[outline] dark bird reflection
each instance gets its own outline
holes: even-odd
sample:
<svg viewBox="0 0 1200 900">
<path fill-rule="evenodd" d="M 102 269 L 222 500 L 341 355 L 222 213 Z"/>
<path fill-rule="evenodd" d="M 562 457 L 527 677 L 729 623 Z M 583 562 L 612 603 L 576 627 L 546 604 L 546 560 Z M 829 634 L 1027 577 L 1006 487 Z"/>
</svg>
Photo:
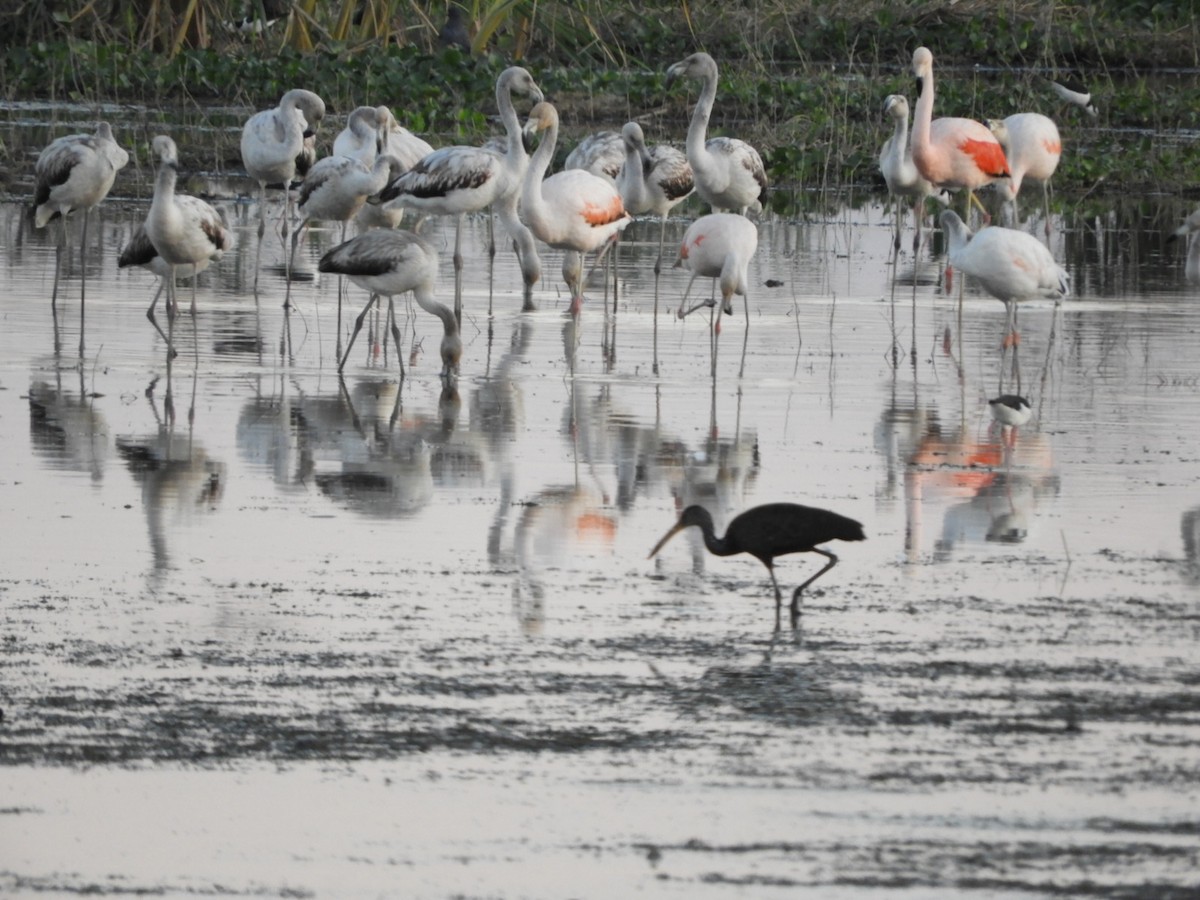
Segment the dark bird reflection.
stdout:
<svg viewBox="0 0 1200 900">
<path fill-rule="evenodd" d="M 95 408 L 94 398 L 85 388 L 83 371 L 78 372 L 79 383 L 77 389 L 64 388 L 62 371 L 56 371 L 53 381 L 34 378 L 29 391 L 30 427 L 31 446 L 52 468 L 87 473 L 94 482 L 101 482 L 111 451 L 110 431 L 103 414 Z"/>
<path fill-rule="evenodd" d="M 217 509 L 224 492 L 226 476 L 226 463 L 211 458 L 193 433 L 193 414 L 189 412 L 187 429 L 177 430 L 165 397 L 160 411 L 156 397 L 157 379 L 145 390 L 156 424 L 153 434 L 118 436 L 116 442 L 118 452 L 125 461 L 135 481 L 140 483 L 153 560 L 152 588 L 172 564 L 168 537 L 178 526 L 189 523 L 197 516 Z M 196 387 L 193 378 L 193 401 Z"/>
</svg>

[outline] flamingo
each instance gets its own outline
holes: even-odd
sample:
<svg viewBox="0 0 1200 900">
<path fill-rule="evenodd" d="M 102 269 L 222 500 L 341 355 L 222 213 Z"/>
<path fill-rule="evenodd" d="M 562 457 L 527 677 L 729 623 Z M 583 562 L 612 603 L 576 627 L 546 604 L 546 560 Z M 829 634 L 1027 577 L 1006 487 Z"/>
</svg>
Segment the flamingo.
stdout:
<svg viewBox="0 0 1200 900">
<path fill-rule="evenodd" d="M 58 215 L 63 218 L 55 255 L 55 273 L 52 294 L 52 313 L 57 323 L 56 303 L 66 231 L 66 218 L 78 209 L 83 211 L 81 242 L 81 291 L 80 354 L 84 352 L 84 309 L 86 285 L 86 244 L 89 213 L 107 196 L 115 180 L 116 173 L 127 164 L 129 157 L 127 152 L 116 143 L 109 122 L 100 122 L 94 134 L 75 134 L 56 138 L 42 150 L 35 165 L 35 226 L 40 229 Z"/>
<path fill-rule="evenodd" d="M 971 119 L 944 117 L 933 120 L 934 90 L 932 52 L 921 46 L 914 52 L 912 66 L 919 85 L 919 95 L 914 117 L 912 133 L 912 154 L 914 163 L 921 175 L 936 186 L 953 190 L 965 189 L 968 194 L 968 212 L 972 203 L 979 208 L 987 223 L 991 218 L 973 192 L 1011 172 L 1000 143 L 984 124 Z"/>
<path fill-rule="evenodd" d="M 380 112 L 386 112 L 386 118 L 379 134 L 379 153 L 396 157 L 402 168 L 391 181 L 410 170 L 423 158 L 433 152 L 433 147 L 426 141 L 400 125 L 386 107 L 379 107 Z M 401 206 L 387 208 L 376 197 L 362 207 L 355 218 L 362 230 L 377 227 L 398 228 L 402 221 L 405 209 Z"/>
<path fill-rule="evenodd" d="M 458 319 L 451 309 L 432 297 L 438 269 L 438 257 L 435 249 L 425 238 L 407 231 L 372 230 L 357 236 L 333 248 L 323 256 L 318 265 L 319 271 L 341 274 L 372 294 L 357 321 L 338 368 L 341 373 L 367 314 L 380 294 L 389 298 L 389 318 L 403 377 L 404 373 L 399 330 L 395 324 L 394 295 L 412 290 L 419 306 L 442 321 L 444 333 L 440 348 L 443 378 L 451 379 L 458 371 L 462 350 Z"/>
<path fill-rule="evenodd" d="M 1167 239 L 1169 243 L 1180 238 L 1186 238 L 1187 246 L 1187 255 L 1185 265 L 1185 278 L 1190 281 L 1200 281 L 1200 209 L 1196 209 Z"/>
<path fill-rule="evenodd" d="M 885 99 L 883 114 L 894 121 L 894 132 L 885 142 L 879 155 L 879 165 L 891 197 L 897 201 L 894 244 L 895 250 L 899 250 L 903 215 L 899 202 L 903 197 L 911 200 L 916 229 L 913 242 L 913 253 L 917 252 L 920 242 L 925 199 L 936 194 L 937 190 L 930 181 L 923 177 L 914 164 L 908 139 L 909 107 L 907 99 L 903 95 L 892 94 Z"/>
<path fill-rule="evenodd" d="M 315 164 L 301 187 L 298 208 L 303 221 L 293 234 L 289 270 L 293 267 L 298 242 L 314 221 L 338 221 L 342 223 L 341 239 L 345 241 L 347 224 L 364 206 L 368 197 L 379 193 L 390 180 L 403 172 L 400 162 L 390 155 L 380 155 L 369 168 L 356 158 L 335 155 L 323 158 Z M 285 300 L 285 307 L 290 303 L 290 283 L 289 278 Z M 339 289 L 339 313 L 341 306 L 341 293 Z"/>
<path fill-rule="evenodd" d="M 152 200 L 145 224 L 146 234 L 167 266 L 166 282 L 169 324 L 173 322 L 177 305 L 175 279 L 179 267 L 189 265 L 194 266 L 218 258 L 233 245 L 232 236 L 215 209 L 201 199 L 175 193 L 178 170 L 178 155 L 175 142 L 167 135 L 157 135 L 152 142 L 152 149 L 160 161 Z M 191 315 L 195 317 L 195 281 L 193 277 L 192 288 Z M 147 315 L 153 318 L 153 303 Z M 169 335 L 168 348 L 173 353 Z"/>
<path fill-rule="evenodd" d="M 749 262 L 757 250 L 758 232 L 755 224 L 742 215 L 730 213 L 713 213 L 696 220 L 685 232 L 677 265 L 682 265 L 692 272 L 677 315 L 682 318 L 701 307 L 713 305 L 713 301 L 705 301 L 685 310 L 686 299 L 696 278 L 701 276 L 718 279 L 722 295 L 721 312 L 732 314 L 731 298 L 735 293 L 743 296 L 748 328 L 748 272 Z"/>
<path fill-rule="evenodd" d="M 476 213 L 495 205 L 503 223 L 519 246 L 523 274 L 529 286 L 533 268 L 524 251 L 533 244 L 516 217 L 516 199 L 529 158 L 522 143 L 521 128 L 511 99 L 514 91 L 541 103 L 543 95 L 528 71 L 520 67 L 510 67 L 502 72 L 496 83 L 496 100 L 508 139 L 506 153 L 501 155 L 473 146 L 452 146 L 439 149 L 422 158 L 413 168 L 387 187 L 379 198 L 386 203 L 413 208 L 423 215 L 452 215 L 456 217 L 454 264 L 456 280 L 455 295 L 455 313 L 461 321 L 461 234 L 463 219 L 467 213 Z"/>
<path fill-rule="evenodd" d="M 693 193 L 695 185 L 692 168 L 684 153 L 666 144 L 659 144 L 647 149 L 641 125 L 631 121 L 624 125 L 621 134 L 625 157 L 616 182 L 627 212 L 634 216 L 648 214 L 657 215 L 661 219 L 659 247 L 654 269 L 656 279 L 660 274 L 666 222 L 671 210 Z"/>
<path fill-rule="evenodd" d="M 580 169 L 569 169 L 545 178 L 557 141 L 560 121 L 556 110 L 550 103 L 542 102 L 533 107 L 524 130 L 531 135 L 545 132 L 529 164 L 520 199 L 521 213 L 532 234 L 551 247 L 564 250 L 563 277 L 572 294 L 570 313 L 575 316 L 581 311 L 583 299 L 582 289 L 583 257 L 614 239 L 631 221 L 615 185 L 601 177 Z"/>
<path fill-rule="evenodd" d="M 761 211 L 766 201 L 768 182 L 762 159 L 757 150 L 745 141 L 727 137 L 705 138 L 717 90 L 718 72 L 716 63 L 708 53 L 698 52 L 669 67 L 667 74 L 668 86 L 677 76 L 702 80 L 702 89 L 689 126 L 686 144 L 687 158 L 693 169 L 696 193 L 717 212 L 725 210 L 742 212 Z"/>
<path fill-rule="evenodd" d="M 1003 227 L 985 227 L 973 234 L 954 211 L 946 210 L 941 213 L 940 222 L 949 242 L 948 257 L 953 266 L 978 279 L 986 291 L 1004 303 L 1008 314 L 1005 347 L 1018 340 L 1015 331 L 1016 307 L 1019 302 L 1037 298 L 1053 299 L 1058 304 L 1069 292 L 1069 275 L 1054 259 L 1049 249 L 1033 236 L 1017 230 Z"/>
<path fill-rule="evenodd" d="M 1061 141 L 1057 127 L 1051 119 L 1039 113 L 1018 113 L 1001 120 L 988 120 L 988 126 L 1002 146 L 1010 168 L 1011 178 L 1001 187 L 1005 197 L 1012 202 L 1015 213 L 1017 197 L 1024 179 L 1040 182 L 1043 194 L 1046 236 L 1050 235 L 1049 182 L 1057 167 L 1061 156 Z"/>
<path fill-rule="evenodd" d="M 170 267 L 158 252 L 151 241 L 145 227 L 145 223 L 140 223 L 134 231 L 129 242 L 122 250 L 118 259 L 118 268 L 126 268 L 130 266 L 142 266 L 158 277 L 159 284 L 147 312 L 147 317 L 163 339 L 167 341 L 168 337 L 161 329 L 154 314 L 157 303 L 167 284 L 167 279 L 170 274 Z M 175 278 L 194 278 L 198 273 L 207 269 L 212 261 L 219 257 L 215 255 L 193 263 L 176 266 Z M 203 204 L 203 202 L 187 195 L 176 195 L 176 201 L 185 204 Z"/>
<path fill-rule="evenodd" d="M 290 185 L 297 172 L 297 158 L 304 152 L 306 138 L 312 137 L 325 113 L 325 104 L 317 94 L 303 89 L 293 89 L 284 94 L 277 107 L 254 114 L 244 125 L 241 140 L 241 155 L 247 174 L 259 184 L 259 222 L 254 287 L 257 292 L 259 263 L 266 219 L 266 189 L 268 184 L 282 183 L 285 195 L 285 207 L 281 233 L 286 237 L 291 211 Z"/>
<path fill-rule="evenodd" d="M 589 135 L 579 142 L 566 158 L 563 165 L 563 169 L 581 169 L 615 183 L 625 157 L 625 150 L 622 135 L 611 131 L 600 131 Z"/>
<path fill-rule="evenodd" d="M 332 155 L 354 158 L 368 167 L 373 165 L 377 155 L 380 151 L 381 135 L 391 114 L 387 107 L 358 106 L 348 116 L 346 126 L 336 136 L 333 144 Z"/>
</svg>

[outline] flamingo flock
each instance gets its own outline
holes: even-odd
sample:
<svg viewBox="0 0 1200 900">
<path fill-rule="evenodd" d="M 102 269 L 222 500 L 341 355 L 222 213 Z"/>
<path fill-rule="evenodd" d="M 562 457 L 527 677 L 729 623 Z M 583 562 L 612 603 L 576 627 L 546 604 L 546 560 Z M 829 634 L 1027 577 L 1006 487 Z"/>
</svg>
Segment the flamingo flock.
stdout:
<svg viewBox="0 0 1200 900">
<path fill-rule="evenodd" d="M 769 182 L 764 158 L 751 143 L 729 134 L 710 134 L 718 103 L 719 69 L 712 55 L 698 51 L 664 68 L 667 88 L 686 83 L 698 89 L 682 147 L 646 142 L 645 119 L 630 119 L 619 130 L 600 130 L 576 142 L 561 171 L 552 172 L 561 134 L 559 114 L 526 68 L 511 65 L 497 77 L 494 100 L 505 133 L 486 146 L 434 146 L 401 126 L 387 104 L 360 105 L 351 110 L 325 157 L 313 162 L 327 108 L 321 97 L 305 88 L 286 91 L 276 107 L 250 115 L 241 132 L 241 153 L 246 174 L 258 187 L 257 262 L 267 228 L 269 186 L 282 188 L 284 199 L 276 228 L 285 246 L 285 308 L 292 304 L 292 271 L 313 222 L 340 222 L 342 243 L 321 257 L 318 270 L 345 276 L 371 294 L 342 354 L 339 293 L 339 371 L 344 369 L 365 316 L 381 295 L 390 298 L 411 291 L 422 309 L 441 320 L 443 376 L 455 376 L 462 356 L 462 226 L 467 215 L 494 213 L 516 250 L 527 310 L 541 275 L 541 247 L 561 252 L 569 315 L 579 316 L 584 308 L 586 259 L 617 245 L 634 216 L 659 220 L 655 275 L 655 316 L 669 216 L 693 194 L 712 212 L 690 219 L 674 263 L 691 273 L 677 310 L 680 319 L 700 308 L 715 307 L 711 322 L 715 337 L 739 294 L 749 329 L 752 261 L 758 245 L 757 217 L 768 208 Z M 1031 298 L 1063 299 L 1070 280 L 1043 244 L 1019 230 L 1018 195 L 1028 183 L 1042 189 L 1045 236 L 1051 235 L 1049 184 L 1063 152 L 1057 124 L 1042 113 L 1022 112 L 985 122 L 937 114 L 933 52 L 919 46 L 910 60 L 919 85 L 914 109 L 903 94 L 887 95 L 882 109 L 890 131 L 877 159 L 890 198 L 896 202 L 894 246 L 898 253 L 905 208 L 913 210 L 913 254 L 920 252 L 927 200 L 948 191 L 966 195 L 963 213 L 945 212 L 938 221 L 948 240 L 948 263 L 1005 303 L 1009 319 L 1004 344 L 1015 342 L 1016 306 Z M 169 321 L 177 314 L 176 281 L 192 278 L 195 315 L 195 277 L 233 247 L 233 233 L 212 205 L 174 190 L 181 162 L 173 138 L 162 134 L 152 141 L 158 169 L 150 210 L 121 255 L 119 266 L 144 265 L 162 280 L 146 314 L 162 334 L 154 314 L 159 297 L 166 293 Z M 105 122 L 92 133 L 64 136 L 48 145 L 36 164 L 36 225 L 81 211 L 85 238 L 89 212 L 104 199 L 128 157 Z M 430 215 L 454 218 L 454 310 L 435 299 L 438 249 L 417 234 Z M 994 226 L 978 194 L 989 186 L 1012 211 L 1013 228 Z M 1094 115 L 1090 96 L 1050 83 L 1054 95 Z M 714 297 L 688 306 L 687 300 L 697 277 L 713 280 Z M 66 222 L 57 247 L 52 307 L 56 306 Z M 971 208 L 981 211 L 981 227 L 969 227 Z M 516 104 L 530 104 L 523 123 Z M 399 229 L 408 212 L 411 232 Z M 352 221 L 360 234 L 346 239 Z"/>
</svg>

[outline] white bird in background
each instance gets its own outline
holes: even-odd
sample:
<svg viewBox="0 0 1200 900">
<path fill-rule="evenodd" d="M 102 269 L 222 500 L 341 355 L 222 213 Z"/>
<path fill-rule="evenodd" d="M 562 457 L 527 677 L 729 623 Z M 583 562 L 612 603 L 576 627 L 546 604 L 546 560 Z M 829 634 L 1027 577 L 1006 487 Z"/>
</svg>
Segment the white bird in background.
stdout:
<svg viewBox="0 0 1200 900">
<path fill-rule="evenodd" d="M 169 329 L 173 321 L 177 307 L 175 279 L 179 266 L 195 266 L 218 258 L 233 245 L 231 232 L 226 228 L 218 212 L 209 204 L 192 196 L 175 194 L 178 173 L 178 155 L 175 142 L 169 136 L 159 135 L 152 140 L 152 149 L 160 161 L 152 200 L 145 224 L 146 234 L 167 266 L 166 282 Z M 192 288 L 191 314 L 195 317 L 195 281 L 193 277 Z M 170 354 L 174 351 L 168 334 L 168 347 Z"/>
<path fill-rule="evenodd" d="M 299 242 L 313 221 L 336 221 L 342 223 L 341 238 L 345 242 L 347 224 L 364 206 L 368 197 L 379 193 L 389 182 L 404 172 L 400 162 L 390 155 L 379 155 L 370 167 L 351 157 L 335 155 L 323 158 L 313 166 L 301 187 L 298 206 L 302 222 L 293 234 L 289 269 L 294 268 L 296 250 Z M 285 306 L 290 302 L 290 282 L 289 278 Z M 339 289 L 339 319 L 340 323 L 341 293 Z"/>
<path fill-rule="evenodd" d="M 531 112 L 524 130 L 531 134 L 544 134 L 530 162 L 520 200 L 521 216 L 537 238 L 554 248 L 567 251 L 563 265 L 563 277 L 572 295 L 570 314 L 577 315 L 582 307 L 583 257 L 616 238 L 631 220 L 614 184 L 601 177 L 581 169 L 567 169 L 545 179 L 545 175 L 553 157 L 559 129 L 558 113 L 550 103 L 541 102 Z"/>
<path fill-rule="evenodd" d="M 140 223 L 134 231 L 128 243 L 122 250 L 118 259 L 118 268 L 137 266 L 143 267 L 158 277 L 158 286 L 147 312 L 147 317 L 163 339 L 167 342 L 169 336 L 161 330 L 154 313 L 157 303 L 167 284 L 167 280 L 170 275 L 170 267 L 160 255 L 147 234 L 145 223 Z M 194 263 L 175 266 L 175 278 L 193 278 L 200 272 L 206 270 L 216 256 Z M 176 200 L 181 203 L 201 204 L 204 202 L 187 195 L 176 195 Z"/>
<path fill-rule="evenodd" d="M 940 222 L 947 237 L 949 262 L 961 271 L 976 278 L 987 292 L 1004 302 L 1008 314 L 1005 347 L 1018 340 L 1015 330 L 1016 308 L 1019 302 L 1039 298 L 1052 299 L 1058 304 L 1069 292 L 1069 275 L 1054 259 L 1049 249 L 1038 239 L 1024 232 L 1002 227 L 985 227 L 973 234 L 954 211 L 946 210 L 941 213 Z"/>
<path fill-rule="evenodd" d="M 1049 236 L 1051 229 L 1049 202 L 1049 182 L 1059 163 L 1062 147 L 1058 129 L 1052 119 L 1037 113 L 1018 113 L 1001 120 L 988 120 L 988 126 L 1002 146 L 1010 169 L 1010 179 L 1000 185 L 1001 194 L 1013 204 L 1014 214 L 1017 208 L 1017 196 L 1025 179 L 1040 183 L 1043 192 L 1045 234 Z M 1020 215 L 1014 215 L 1018 223 Z"/>
<path fill-rule="evenodd" d="M 666 222 L 671 210 L 693 193 L 695 185 L 692 168 L 684 153 L 669 145 L 659 143 L 647 149 L 641 125 L 632 121 L 624 124 L 621 135 L 624 158 L 616 183 L 626 210 L 631 216 L 654 215 L 661 219 L 658 253 L 654 267 L 656 278 L 660 275 Z"/>
<path fill-rule="evenodd" d="M 451 309 L 432 298 L 438 270 L 438 256 L 432 245 L 421 236 L 405 231 L 373 230 L 357 236 L 327 252 L 319 262 L 318 271 L 345 275 L 372 295 L 356 321 L 354 329 L 338 368 L 342 371 L 367 314 L 380 295 L 389 297 L 388 315 L 403 377 L 404 372 L 399 329 L 395 323 L 394 296 L 412 290 L 418 306 L 441 319 L 444 333 L 440 349 L 444 378 L 451 378 L 457 373 L 462 353 L 462 345 L 457 317 Z"/>
<path fill-rule="evenodd" d="M 590 134 L 581 140 L 565 158 L 563 169 L 581 169 L 615 183 L 625 157 L 625 149 L 622 135 L 611 131 L 603 131 Z"/>
<path fill-rule="evenodd" d="M 387 107 L 379 107 L 382 124 L 379 136 L 379 154 L 393 156 L 400 164 L 400 171 L 389 180 L 394 180 L 411 169 L 423 158 L 433 152 L 433 147 L 422 138 L 400 125 Z M 396 228 L 400 226 L 405 211 L 403 206 L 387 207 L 376 198 L 362 207 L 355 218 L 361 229 L 376 228 Z"/>
<path fill-rule="evenodd" d="M 1185 278 L 1190 281 L 1200 282 L 1200 209 L 1196 209 L 1168 238 L 1168 243 L 1180 238 L 1186 238 L 1187 253 L 1185 265 Z"/>
<path fill-rule="evenodd" d="M 1092 118 L 1097 118 L 1098 110 L 1092 102 L 1092 94 L 1087 91 L 1076 90 L 1069 86 L 1055 81 L 1050 81 L 1049 86 L 1051 91 L 1062 101 L 1069 106 L 1077 107 Z"/>
<path fill-rule="evenodd" d="M 677 76 L 701 80 L 702 87 L 687 134 L 686 154 L 694 174 L 696 193 L 717 212 L 725 210 L 738 212 L 761 211 L 766 202 L 768 183 L 764 165 L 758 151 L 743 140 L 725 137 L 705 139 L 716 95 L 718 76 L 717 64 L 708 53 L 698 52 L 669 67 L 667 74 L 668 86 Z"/>
<path fill-rule="evenodd" d="M 936 194 L 937 190 L 932 183 L 922 176 L 914 163 L 908 134 L 909 118 L 909 105 L 905 96 L 894 94 L 886 98 L 883 108 L 884 115 L 891 118 L 894 124 L 893 134 L 886 140 L 880 152 L 879 163 L 890 196 L 895 199 L 895 228 L 894 247 L 898 252 L 904 214 L 901 201 L 906 198 L 911 201 L 915 225 L 913 248 L 914 255 L 919 250 L 924 213 L 925 199 Z"/>
<path fill-rule="evenodd" d="M 383 191 L 379 198 L 387 204 L 413 208 L 423 215 L 451 215 L 456 217 L 454 261 L 455 275 L 455 313 L 461 319 L 461 234 L 463 217 L 468 213 L 481 212 L 495 204 L 503 223 L 517 243 L 523 271 L 529 284 L 527 250 L 534 244 L 516 218 L 516 199 L 529 158 L 522 143 L 520 126 L 512 101 L 513 92 L 541 101 L 542 93 L 527 70 L 511 66 L 500 74 L 496 86 L 496 100 L 508 137 L 507 152 L 502 156 L 479 147 L 465 146 L 444 147 L 429 154 Z M 505 210 L 511 199 L 511 212 L 506 216 Z"/>
<path fill-rule="evenodd" d="M 347 157 L 357 160 L 367 167 L 372 166 L 379 152 L 382 134 L 387 120 L 391 115 L 387 107 L 358 106 L 348 116 L 346 125 L 335 137 L 331 155 Z"/>
<path fill-rule="evenodd" d="M 291 213 L 290 185 L 297 173 L 297 159 L 304 151 L 306 138 L 313 136 L 325 112 L 325 104 L 319 96 L 307 90 L 293 89 L 284 94 L 277 107 L 254 114 L 244 125 L 241 140 L 241 155 L 247 174 L 259 184 L 259 219 L 254 288 L 257 292 L 262 243 L 266 219 L 266 189 L 268 184 L 282 184 L 285 195 L 285 205 L 281 233 L 286 239 Z"/>
<path fill-rule="evenodd" d="M 52 312 L 57 323 L 56 301 L 66 234 L 66 218 L 79 209 L 83 212 L 81 243 L 81 285 L 80 354 L 84 351 L 84 308 L 86 285 L 86 263 L 87 225 L 90 211 L 107 196 L 115 180 L 116 173 L 128 163 L 128 153 L 116 144 L 109 122 L 100 122 L 94 134 L 75 134 L 57 138 L 42 150 L 35 165 L 35 226 L 40 229 L 58 215 L 63 218 L 55 255 L 55 273 L 52 294 Z"/>
<path fill-rule="evenodd" d="M 912 131 L 912 158 L 921 175 L 938 187 L 954 190 L 965 189 L 968 193 L 968 214 L 971 203 L 979 208 L 986 222 L 991 218 L 973 192 L 1009 174 L 1009 167 L 1001 145 L 984 124 L 967 118 L 944 117 L 933 120 L 935 93 L 933 77 L 933 55 L 926 47 L 920 47 L 914 52 L 912 66 L 920 86 L 920 92 L 915 112 Z"/>
</svg>

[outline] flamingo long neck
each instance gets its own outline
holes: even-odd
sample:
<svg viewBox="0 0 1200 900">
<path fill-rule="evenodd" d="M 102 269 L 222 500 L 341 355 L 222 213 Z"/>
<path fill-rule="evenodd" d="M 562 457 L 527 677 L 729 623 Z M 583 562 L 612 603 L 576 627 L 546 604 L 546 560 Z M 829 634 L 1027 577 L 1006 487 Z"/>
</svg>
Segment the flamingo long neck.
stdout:
<svg viewBox="0 0 1200 900">
<path fill-rule="evenodd" d="M 934 87 L 932 66 L 927 73 L 921 76 L 921 89 L 914 112 L 912 132 L 912 154 L 919 167 L 924 168 L 923 161 L 932 150 L 931 141 L 931 127 L 933 115 L 934 95 Z"/>
<path fill-rule="evenodd" d="M 431 285 L 424 285 L 414 290 L 414 297 L 419 306 L 427 312 L 438 317 L 442 322 L 445 336 L 457 336 L 459 332 L 459 325 L 452 309 L 434 299 Z"/>
<path fill-rule="evenodd" d="M 714 70 L 705 73 L 700 94 L 690 123 L 686 141 L 686 148 L 689 159 L 698 158 L 706 152 L 705 146 L 707 130 L 715 100 L 718 76 Z"/>
<path fill-rule="evenodd" d="M 547 129 L 529 163 L 525 176 L 521 200 L 521 207 L 530 225 L 535 231 L 548 220 L 549 214 L 543 194 L 542 184 L 555 150 L 558 133 L 558 123 L 556 119 Z"/>
<path fill-rule="evenodd" d="M 164 223 L 168 222 L 173 223 L 178 216 L 175 201 L 176 187 L 178 174 L 175 165 L 164 162 L 159 166 L 156 178 L 154 194 L 148 216 Z"/>
<path fill-rule="evenodd" d="M 909 117 L 906 115 L 902 117 L 896 117 L 892 141 L 899 160 L 903 161 L 906 155 L 911 155 L 908 151 L 908 133 Z"/>
<path fill-rule="evenodd" d="M 381 192 L 387 185 L 391 179 L 393 162 L 390 158 L 381 156 L 376 159 L 364 188 L 363 192 L 368 196 L 373 196 Z"/>
<path fill-rule="evenodd" d="M 524 148 L 521 126 L 512 99 L 511 90 L 507 82 L 499 82 L 496 88 L 496 99 L 501 121 L 505 129 L 507 137 L 507 151 L 506 155 L 509 160 L 516 160 L 522 167 L 528 163 L 529 157 Z"/>
</svg>

